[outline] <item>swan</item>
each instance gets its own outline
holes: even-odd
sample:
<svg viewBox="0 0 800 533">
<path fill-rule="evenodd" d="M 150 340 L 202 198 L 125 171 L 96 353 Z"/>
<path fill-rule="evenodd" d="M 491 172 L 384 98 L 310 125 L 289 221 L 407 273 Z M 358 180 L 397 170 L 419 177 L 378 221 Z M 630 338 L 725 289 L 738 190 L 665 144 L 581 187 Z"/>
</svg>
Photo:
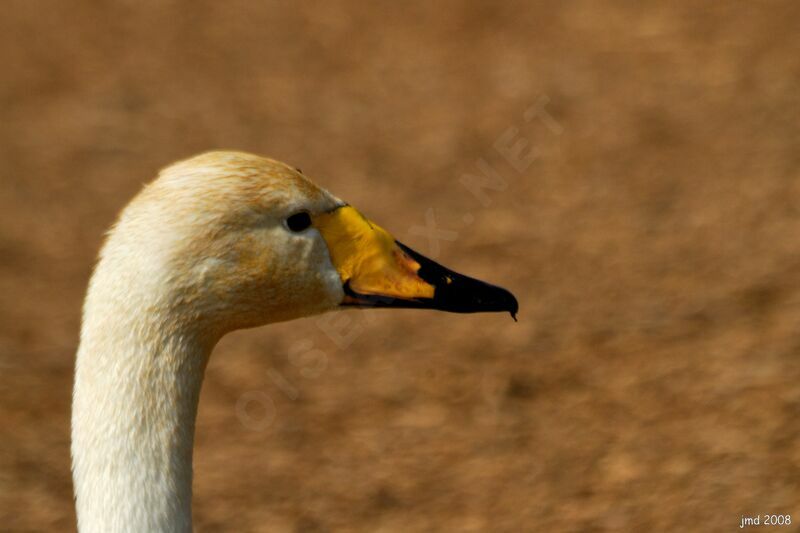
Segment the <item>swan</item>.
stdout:
<svg viewBox="0 0 800 533">
<path fill-rule="evenodd" d="M 511 292 L 450 271 L 395 240 L 388 232 L 310 180 L 297 169 L 277 161 L 245 153 L 220 151 L 202 154 L 167 167 L 123 209 L 103 245 L 86 293 L 75 369 L 72 414 L 72 466 L 78 525 L 80 532 L 191 532 L 192 456 L 196 414 L 204 370 L 214 345 L 227 332 L 349 307 L 426 308 L 457 312 L 506 311 L 515 316 L 519 305 Z"/>
</svg>

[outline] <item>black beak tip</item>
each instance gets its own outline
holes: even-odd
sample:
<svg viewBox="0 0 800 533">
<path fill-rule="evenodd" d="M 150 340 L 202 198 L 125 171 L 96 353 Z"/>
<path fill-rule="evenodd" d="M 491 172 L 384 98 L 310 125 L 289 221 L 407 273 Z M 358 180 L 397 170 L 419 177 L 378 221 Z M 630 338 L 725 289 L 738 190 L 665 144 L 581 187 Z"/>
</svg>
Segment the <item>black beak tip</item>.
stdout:
<svg viewBox="0 0 800 533">
<path fill-rule="evenodd" d="M 450 285 L 438 285 L 433 301 L 436 308 L 456 312 L 508 312 L 516 322 L 519 308 L 518 301 L 511 292 L 503 288 L 474 279 L 452 273 L 450 277 L 454 280 Z"/>
<path fill-rule="evenodd" d="M 519 305 L 517 300 L 511 292 L 504 289 L 500 289 L 503 293 L 502 299 L 505 305 L 505 309 L 503 309 L 508 311 L 515 322 L 518 322 L 517 315 L 519 309 Z"/>
<path fill-rule="evenodd" d="M 520 322 L 517 319 L 517 312 L 519 312 L 519 305 L 516 298 L 510 292 L 511 296 L 511 304 L 508 309 L 508 312 L 514 320 L 514 322 Z"/>
<path fill-rule="evenodd" d="M 436 288 L 434 297 L 419 306 L 460 313 L 489 312 L 509 312 L 516 323 L 519 306 L 517 300 L 511 292 L 503 288 L 454 272 L 423 256 L 396 240 L 399 247 L 421 265 L 417 275 Z"/>
</svg>

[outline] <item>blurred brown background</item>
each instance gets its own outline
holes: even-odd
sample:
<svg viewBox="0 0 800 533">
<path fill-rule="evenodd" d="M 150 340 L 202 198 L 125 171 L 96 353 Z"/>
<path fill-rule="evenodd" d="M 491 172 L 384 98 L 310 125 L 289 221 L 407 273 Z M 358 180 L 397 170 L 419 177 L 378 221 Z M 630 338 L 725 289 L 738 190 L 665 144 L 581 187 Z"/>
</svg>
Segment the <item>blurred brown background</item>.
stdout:
<svg viewBox="0 0 800 533">
<path fill-rule="evenodd" d="M 500 315 L 455 315 L 416 311 L 352 312 L 240 332 L 223 340 L 209 366 L 201 400 L 195 457 L 195 515 L 197 531 L 728 531 L 738 528 L 742 514 L 787 513 L 800 525 L 800 71 L 800 4 L 793 2 L 602 2 L 462 2 L 364 3 L 212 2 L 112 3 L 4 1 L 0 32 L 0 531 L 74 529 L 69 461 L 69 406 L 82 297 L 102 235 L 122 206 L 164 165 L 206 149 L 233 147 L 285 160 L 367 213 L 409 244 L 458 270 L 506 285 L 521 301 L 520 323 Z M 484 158 L 507 184 L 485 206 L 458 181 Z M 519 172 L 493 147 L 504 134 L 527 139 L 537 159 Z M 432 243 L 421 230 L 431 213 L 443 235 Z M 324 368 L 290 355 L 313 348 Z"/>
</svg>

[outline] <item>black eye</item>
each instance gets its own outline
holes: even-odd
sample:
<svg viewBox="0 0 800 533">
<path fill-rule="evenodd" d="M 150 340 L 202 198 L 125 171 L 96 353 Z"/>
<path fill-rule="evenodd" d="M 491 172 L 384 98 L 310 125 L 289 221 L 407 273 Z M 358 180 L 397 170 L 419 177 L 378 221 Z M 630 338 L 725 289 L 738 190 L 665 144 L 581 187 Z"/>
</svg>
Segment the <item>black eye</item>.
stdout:
<svg viewBox="0 0 800 533">
<path fill-rule="evenodd" d="M 309 213 L 305 212 L 301 212 L 290 216 L 286 219 L 286 225 L 288 229 L 294 232 L 298 232 L 302 231 L 306 229 L 310 226 L 312 222 Z"/>
</svg>

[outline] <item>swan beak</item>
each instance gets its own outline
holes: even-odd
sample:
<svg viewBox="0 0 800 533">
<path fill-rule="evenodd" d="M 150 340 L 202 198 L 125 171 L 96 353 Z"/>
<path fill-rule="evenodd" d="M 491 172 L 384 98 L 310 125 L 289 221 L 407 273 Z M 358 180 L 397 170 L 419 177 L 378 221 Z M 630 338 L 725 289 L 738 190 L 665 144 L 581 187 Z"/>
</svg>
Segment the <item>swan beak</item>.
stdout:
<svg viewBox="0 0 800 533">
<path fill-rule="evenodd" d="M 345 294 L 342 306 L 369 307 L 424 308 L 461 313 L 486 312 L 509 312 L 515 320 L 518 307 L 517 299 L 507 290 L 454 272 L 425 257 L 397 241 L 385 230 L 365 217 L 353 207 L 346 205 L 314 217 L 314 225 L 326 241 L 332 262 L 342 281 Z"/>
</svg>

